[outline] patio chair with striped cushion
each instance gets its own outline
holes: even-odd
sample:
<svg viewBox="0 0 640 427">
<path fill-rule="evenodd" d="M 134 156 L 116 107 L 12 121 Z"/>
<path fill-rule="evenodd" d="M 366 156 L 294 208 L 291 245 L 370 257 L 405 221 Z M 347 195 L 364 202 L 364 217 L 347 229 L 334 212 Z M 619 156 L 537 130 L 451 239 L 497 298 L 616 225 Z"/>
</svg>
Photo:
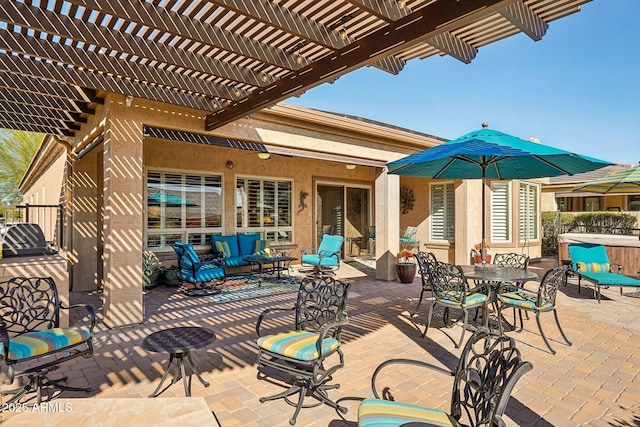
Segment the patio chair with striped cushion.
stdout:
<svg viewBox="0 0 640 427">
<path fill-rule="evenodd" d="M 406 359 L 393 359 L 383 362 L 374 372 L 372 380 L 372 388 L 375 398 L 364 399 L 359 406 L 358 417 L 358 427 L 437 426 L 441 427 L 480 426 L 504 426 L 503 415 L 514 387 L 518 380 L 534 366 L 529 362 L 523 361 L 513 339 L 508 337 L 490 333 L 487 329 L 481 328 L 472 335 L 465 345 L 455 371 L 450 371 L 441 367 L 422 361 Z M 399 377 L 395 375 L 380 375 L 385 368 L 401 364 L 412 366 L 411 375 L 419 375 L 420 368 L 428 368 L 454 377 L 450 412 L 394 401 L 394 388 L 382 381 Z M 382 389 L 382 396 L 377 392 Z"/>
<path fill-rule="evenodd" d="M 259 349 L 258 362 L 259 378 L 282 384 L 286 389 L 280 393 L 267 397 L 259 398 L 261 402 L 283 398 L 288 403 L 296 407 L 294 413 L 289 422 L 294 425 L 300 410 L 304 407 L 304 398 L 309 396 L 345 414 L 348 410 L 329 398 L 327 390 L 338 388 L 338 384 L 330 383 L 335 372 L 344 366 L 344 357 L 341 347 L 341 328 L 349 323 L 345 307 L 349 284 L 331 277 L 320 277 L 316 276 L 303 279 L 300 285 L 295 306 L 283 308 L 270 308 L 262 312 L 256 324 L 257 344 Z M 294 329 L 263 335 L 264 329 L 281 323 L 282 316 L 277 316 L 279 320 L 271 319 L 271 314 L 286 312 L 295 314 Z M 289 396 L 298 394 L 297 402 L 290 401 Z"/>
</svg>

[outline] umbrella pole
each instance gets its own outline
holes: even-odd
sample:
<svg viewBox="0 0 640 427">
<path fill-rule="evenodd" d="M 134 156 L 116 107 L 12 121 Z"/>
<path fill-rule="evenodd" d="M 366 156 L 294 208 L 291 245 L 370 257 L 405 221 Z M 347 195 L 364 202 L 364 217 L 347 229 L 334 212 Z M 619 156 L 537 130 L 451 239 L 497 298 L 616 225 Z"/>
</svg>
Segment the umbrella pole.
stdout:
<svg viewBox="0 0 640 427">
<path fill-rule="evenodd" d="M 482 213 L 481 217 L 482 221 L 482 225 L 481 254 L 481 258 L 483 265 L 486 259 L 486 230 L 485 232 L 486 226 L 486 210 L 485 201 L 486 197 L 485 193 L 486 175 L 486 164 L 483 163 L 481 166 L 482 168 L 482 205 L 481 207 Z"/>
</svg>

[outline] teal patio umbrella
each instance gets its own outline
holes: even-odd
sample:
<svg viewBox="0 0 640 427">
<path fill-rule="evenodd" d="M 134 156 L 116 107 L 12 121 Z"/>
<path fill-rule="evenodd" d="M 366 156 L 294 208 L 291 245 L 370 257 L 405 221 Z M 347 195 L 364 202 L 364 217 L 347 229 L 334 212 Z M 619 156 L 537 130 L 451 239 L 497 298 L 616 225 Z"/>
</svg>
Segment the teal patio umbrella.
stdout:
<svg viewBox="0 0 640 427">
<path fill-rule="evenodd" d="M 602 194 L 617 194 L 640 193 L 640 165 L 633 168 L 618 172 L 580 184 L 575 186 L 572 191 L 577 192 L 590 192 Z"/>
<path fill-rule="evenodd" d="M 163 192 L 157 192 L 159 193 L 148 194 L 148 205 L 152 206 L 155 205 L 159 205 L 162 203 L 166 204 L 166 206 L 177 207 L 184 205 L 189 206 L 199 206 L 190 200 L 181 198 L 180 196 L 174 194 Z"/>
<path fill-rule="evenodd" d="M 490 179 L 502 180 L 519 179 L 529 179 L 582 173 L 598 169 L 611 163 L 526 140 L 496 130 L 488 129 L 483 123 L 483 128 L 442 144 L 410 155 L 387 164 L 389 173 L 405 176 L 422 177 L 436 179 L 483 179 L 482 204 L 482 257 L 486 255 L 485 216 L 485 180 Z"/>
</svg>

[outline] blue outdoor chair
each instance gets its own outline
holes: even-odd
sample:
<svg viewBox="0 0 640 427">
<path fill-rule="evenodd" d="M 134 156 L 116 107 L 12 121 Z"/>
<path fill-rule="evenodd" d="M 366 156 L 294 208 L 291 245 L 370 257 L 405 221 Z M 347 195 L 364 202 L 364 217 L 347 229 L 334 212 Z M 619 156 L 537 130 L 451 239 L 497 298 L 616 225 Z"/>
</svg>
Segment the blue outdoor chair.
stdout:
<svg viewBox="0 0 640 427">
<path fill-rule="evenodd" d="M 367 248 L 368 254 L 371 255 L 375 253 L 375 245 L 376 233 L 376 229 L 375 225 L 369 225 L 364 229 L 366 230 Z"/>
<path fill-rule="evenodd" d="M 611 264 L 604 245 L 585 243 L 574 243 L 568 245 L 568 249 L 571 259 L 571 266 L 573 270 L 578 276 L 578 289 L 579 291 L 582 277 L 595 285 L 594 296 L 600 304 L 601 299 L 600 286 L 616 286 L 620 287 L 620 294 L 622 294 L 622 287 L 631 287 L 640 288 L 640 280 L 621 274 L 622 270 L 622 266 L 618 264 Z M 612 267 L 616 265 L 616 271 L 614 272 Z"/>
<path fill-rule="evenodd" d="M 313 249 L 306 248 L 301 250 L 301 266 L 312 266 L 315 274 L 320 275 L 334 274 L 340 265 L 340 253 L 344 241 L 344 237 L 339 235 L 331 235 L 325 234 L 322 238 L 321 242 L 317 250 L 313 253 Z"/>
<path fill-rule="evenodd" d="M 222 292 L 218 285 L 223 284 L 226 278 L 223 258 L 211 258 L 211 255 L 201 257 L 197 254 L 192 244 L 179 242 L 175 242 L 173 248 L 178 256 L 179 272 L 179 278 L 182 283 L 186 282 L 192 284 L 192 287 L 181 287 L 184 293 L 191 296 L 203 296 L 216 294 Z"/>
<path fill-rule="evenodd" d="M 417 227 L 413 226 L 408 226 L 405 230 L 402 238 L 401 236 L 399 240 L 400 242 L 400 247 L 404 249 L 412 248 L 414 250 L 419 251 L 419 247 L 420 243 L 419 240 L 416 240 L 417 232 Z"/>
</svg>

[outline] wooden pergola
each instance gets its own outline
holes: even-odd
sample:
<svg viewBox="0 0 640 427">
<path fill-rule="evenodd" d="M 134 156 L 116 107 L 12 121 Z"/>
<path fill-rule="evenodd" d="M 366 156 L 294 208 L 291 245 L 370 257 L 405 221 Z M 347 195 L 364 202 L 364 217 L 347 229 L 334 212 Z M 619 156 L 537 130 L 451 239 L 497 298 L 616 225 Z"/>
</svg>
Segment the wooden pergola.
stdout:
<svg viewBox="0 0 640 427">
<path fill-rule="evenodd" d="M 408 60 L 436 55 L 450 55 L 467 64 L 473 60 L 480 47 L 520 32 L 537 41 L 544 36 L 549 22 L 576 12 L 589 0 L 172 0 L 8 0 L 0 2 L 0 127 L 46 133 L 62 137 L 74 137 L 108 91 L 209 112 L 202 129 L 209 131 L 326 82 L 330 82 L 359 67 L 371 66 L 393 74 L 399 73 Z"/>
</svg>

